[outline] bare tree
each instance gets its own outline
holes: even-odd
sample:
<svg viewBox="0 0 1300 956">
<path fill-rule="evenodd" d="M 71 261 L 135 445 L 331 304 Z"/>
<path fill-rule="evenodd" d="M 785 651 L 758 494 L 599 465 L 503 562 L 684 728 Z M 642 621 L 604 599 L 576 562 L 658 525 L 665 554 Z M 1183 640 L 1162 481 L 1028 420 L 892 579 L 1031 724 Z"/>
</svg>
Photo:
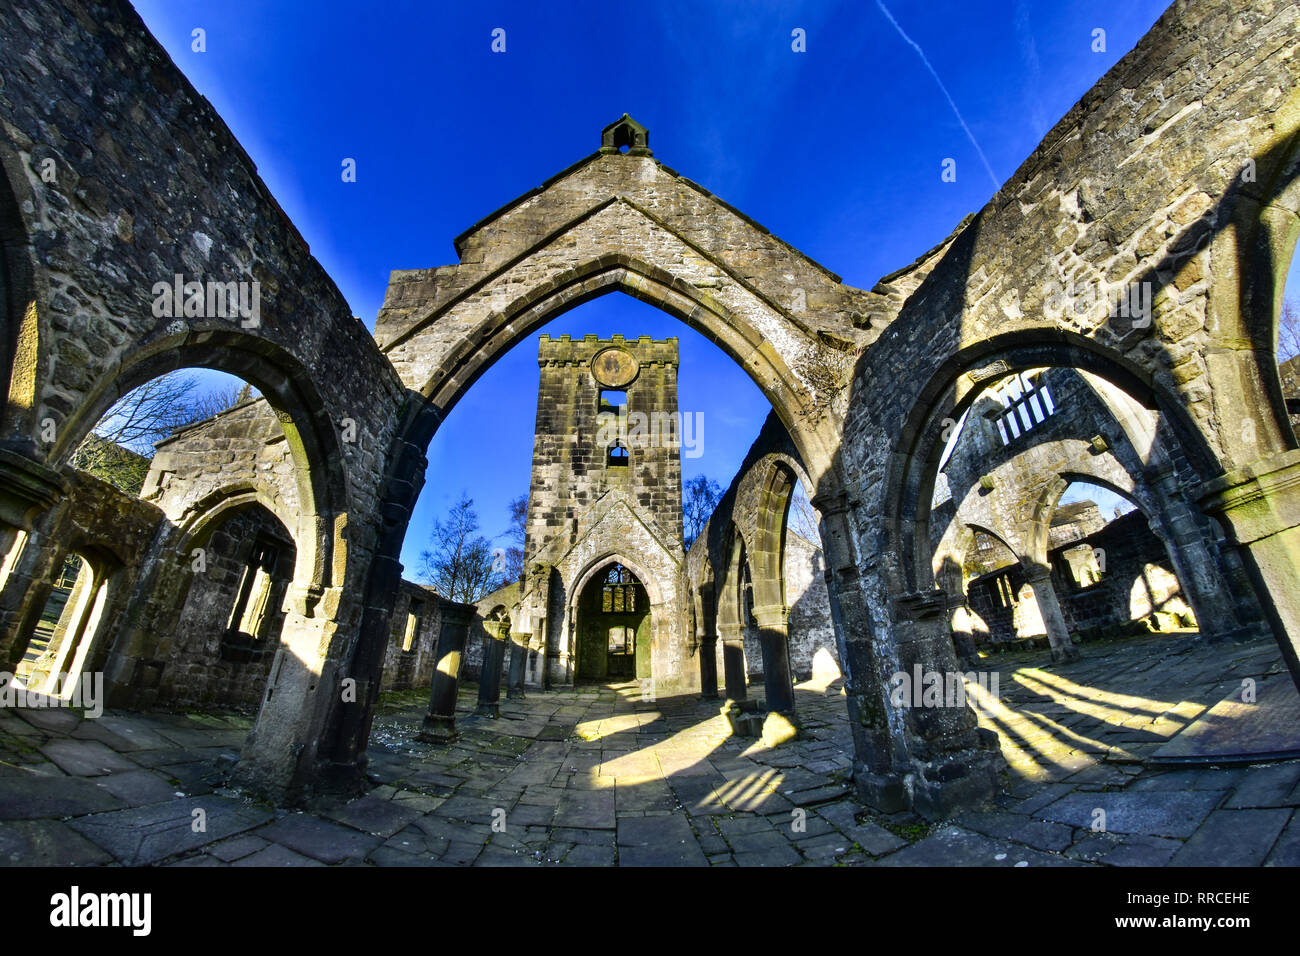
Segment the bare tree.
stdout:
<svg viewBox="0 0 1300 956">
<path fill-rule="evenodd" d="M 519 581 L 523 577 L 524 555 L 524 546 L 526 539 L 526 523 L 528 507 L 528 495 L 522 495 L 509 502 L 510 525 L 506 535 L 511 544 L 504 550 L 504 562 L 503 585 Z"/>
<path fill-rule="evenodd" d="M 213 416 L 251 394 L 247 385 L 241 393 L 232 388 L 220 388 L 196 395 L 198 384 L 193 376 L 180 370 L 155 378 L 122 396 L 108 411 L 72 454 L 70 464 L 109 482 L 130 494 L 138 494 L 149 468 L 155 444 L 182 427 Z"/>
<path fill-rule="evenodd" d="M 1280 315 L 1277 350 L 1279 359 L 1284 360 L 1294 357 L 1300 353 L 1300 305 L 1295 298 L 1284 298 Z"/>
<path fill-rule="evenodd" d="M 502 573 L 487 539 L 478 534 L 479 522 L 471 499 L 463 492 L 462 497 L 451 509 L 446 520 L 436 520 L 431 535 L 431 548 L 421 552 L 421 576 L 442 595 L 453 601 L 473 604 L 502 585 Z"/>
<path fill-rule="evenodd" d="M 795 489 L 792 495 L 787 521 L 787 527 L 814 544 L 820 546 L 821 541 L 818 516 L 803 488 L 801 483 L 796 483 Z"/>
<path fill-rule="evenodd" d="M 1284 298 L 1279 319 L 1277 342 L 1277 356 L 1280 381 L 1293 429 L 1300 431 L 1300 306 L 1294 298 Z"/>
<path fill-rule="evenodd" d="M 683 491 L 684 525 L 685 530 L 684 539 L 685 548 L 689 549 L 715 510 L 723 494 L 723 490 L 718 482 L 700 473 L 685 483 Z"/>
</svg>

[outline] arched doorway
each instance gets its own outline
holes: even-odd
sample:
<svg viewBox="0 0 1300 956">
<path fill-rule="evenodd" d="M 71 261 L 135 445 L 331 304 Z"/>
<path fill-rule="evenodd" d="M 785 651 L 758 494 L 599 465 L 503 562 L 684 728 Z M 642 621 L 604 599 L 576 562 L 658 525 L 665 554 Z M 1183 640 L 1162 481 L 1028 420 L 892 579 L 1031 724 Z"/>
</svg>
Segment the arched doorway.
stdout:
<svg viewBox="0 0 1300 956">
<path fill-rule="evenodd" d="M 576 619 L 576 676 L 578 681 L 599 682 L 651 679 L 652 614 L 645 586 L 630 569 L 615 561 L 592 576 L 579 595 Z"/>
</svg>

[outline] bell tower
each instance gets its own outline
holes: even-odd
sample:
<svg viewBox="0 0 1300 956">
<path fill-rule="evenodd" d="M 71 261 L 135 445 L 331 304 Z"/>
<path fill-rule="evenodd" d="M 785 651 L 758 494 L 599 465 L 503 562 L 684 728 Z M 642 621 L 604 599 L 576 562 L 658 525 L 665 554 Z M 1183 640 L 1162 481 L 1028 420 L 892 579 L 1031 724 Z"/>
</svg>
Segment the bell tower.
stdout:
<svg viewBox="0 0 1300 956">
<path fill-rule="evenodd" d="M 587 517 L 594 503 L 610 495 L 621 497 L 668 545 L 682 547 L 681 438 L 677 400 L 678 340 L 626 339 L 620 335 L 604 340 L 591 335 L 577 341 L 567 336 L 555 339 L 542 335 L 539 346 L 540 381 L 525 552 L 528 561 L 542 550 L 567 549 L 588 529 Z"/>
</svg>

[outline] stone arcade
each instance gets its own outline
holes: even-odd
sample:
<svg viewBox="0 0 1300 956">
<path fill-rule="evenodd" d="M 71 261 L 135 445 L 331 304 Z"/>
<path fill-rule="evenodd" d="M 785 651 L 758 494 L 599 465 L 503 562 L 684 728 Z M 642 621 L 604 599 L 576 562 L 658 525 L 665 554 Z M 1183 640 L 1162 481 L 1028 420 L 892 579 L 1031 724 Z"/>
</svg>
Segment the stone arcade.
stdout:
<svg viewBox="0 0 1300 956">
<path fill-rule="evenodd" d="M 53 582 L 73 554 L 81 569 L 49 653 L 52 673 L 104 672 L 109 709 L 222 698 L 251 687 L 259 708 L 233 779 L 283 802 L 362 785 L 375 702 L 386 681 L 433 688 L 428 734 L 446 739 L 464 651 L 490 630 L 500 655 L 482 666 L 517 691 L 587 676 L 650 678 L 658 694 L 720 694 L 745 714 L 745 630 L 756 629 L 769 713 L 791 712 L 790 596 L 784 582 L 784 518 L 795 481 L 804 483 L 819 518 L 826 599 L 854 737 L 855 787 L 869 806 L 936 817 L 990 799 L 1002 759 L 970 708 L 908 708 L 891 701 L 890 674 L 955 672 L 968 648 L 955 625 L 975 530 L 999 533 L 1022 569 L 1055 652 L 1072 654 L 1048 518 L 1065 482 L 1082 475 L 1132 496 L 1207 638 L 1269 632 L 1300 680 L 1300 456 L 1274 359 L 1283 278 L 1300 230 L 1300 24 L 1295 4 L 1180 1 L 1054 128 L 987 205 L 932 250 L 867 290 L 853 288 L 651 155 L 647 131 L 626 116 L 605 129 L 598 150 L 458 236 L 455 264 L 394 273 L 372 337 L 346 305 L 221 119 L 184 78 L 124 1 L 0 6 L 0 297 L 5 405 L 0 440 L 0 665 L 11 671 L 27 654 Z M 556 415 L 539 423 L 524 583 L 509 606 L 475 610 L 402 582 L 398 555 L 425 472 L 425 450 L 440 424 L 491 362 L 566 308 L 617 290 L 657 306 L 718 343 L 768 397 L 774 413 L 703 536 L 682 553 L 678 448 L 658 457 L 610 448 L 579 470 L 552 437 L 602 414 L 601 398 L 675 411 L 675 348 L 665 342 L 542 341 L 543 399 Z M 263 394 L 161 447 L 141 498 L 133 498 L 67 465 L 70 455 L 117 397 L 164 372 L 193 365 L 222 369 L 250 381 Z M 955 422 L 988 448 L 998 433 L 990 392 L 1015 405 L 1037 377 L 1076 402 L 994 456 L 986 483 L 961 448 L 943 458 Z M 179 274 L 198 283 L 259 283 L 258 319 L 154 315 L 154 286 Z M 621 639 L 583 632 L 593 584 L 626 589 Z M 195 584 L 194 549 L 210 550 L 223 584 Z M 1136 283 L 1151 311 L 1144 321 L 1113 308 Z"/>
</svg>

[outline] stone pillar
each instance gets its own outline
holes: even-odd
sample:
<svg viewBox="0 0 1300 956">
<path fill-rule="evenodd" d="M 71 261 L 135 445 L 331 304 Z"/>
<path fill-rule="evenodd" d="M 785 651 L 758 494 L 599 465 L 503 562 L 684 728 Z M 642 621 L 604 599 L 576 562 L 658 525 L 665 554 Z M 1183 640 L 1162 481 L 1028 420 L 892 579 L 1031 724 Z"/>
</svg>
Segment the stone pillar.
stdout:
<svg viewBox="0 0 1300 956">
<path fill-rule="evenodd" d="M 889 717 L 887 687 L 881 670 L 885 665 L 874 639 L 876 635 L 867 605 L 865 582 L 860 576 L 849 518 L 848 496 L 841 492 L 812 495 L 811 502 L 821 518 L 819 524 L 827 568 L 824 574 L 841 667 L 844 676 L 846 702 L 855 750 L 855 786 L 864 801 L 878 810 L 889 813 L 910 808 L 902 773 L 894 770 L 900 759 Z"/>
<path fill-rule="evenodd" d="M 1218 519 L 1235 545 L 1240 549 L 1263 611 L 1273 631 L 1294 681 L 1300 689 L 1300 574 L 1300 450 L 1290 450 L 1250 464 L 1203 484 L 1197 496 L 1204 510 Z"/>
<path fill-rule="evenodd" d="M 392 632 L 392 612 L 400 589 L 402 568 L 399 558 L 410 516 L 423 483 L 427 460 L 422 451 L 425 439 L 396 439 L 392 450 L 383 499 L 376 513 L 378 538 L 361 594 L 354 599 L 352 587 L 363 582 L 347 576 L 348 587 L 324 591 L 312 584 L 301 591 L 294 585 L 286 604 L 315 623 L 311 626 L 333 635 L 336 620 L 348 620 L 346 602 L 361 600 L 360 622 L 350 661 L 315 663 L 311 640 L 322 648 L 320 633 L 305 638 L 300 649 L 285 653 L 293 643 L 293 615 L 286 618 L 281 634 L 281 647 L 271 671 L 276 674 L 281 661 L 296 669 L 300 660 L 308 665 L 304 681 L 265 700 L 244 751 L 265 750 L 271 759 L 292 760 L 296 768 L 290 784 L 293 791 L 322 790 L 361 794 L 370 788 L 365 776 L 367 746 Z M 273 789 L 261 783 L 275 777 L 267 774 L 260 757 L 252 760 L 241 755 L 242 781 L 249 787 L 274 797 Z M 439 418 L 429 405 L 415 413 L 412 429 L 431 437 Z M 356 701 L 342 701 L 334 682 L 350 678 L 356 681 Z M 296 721 L 302 724 L 294 737 L 272 746 L 264 741 L 282 736 L 282 726 Z M 309 704 L 325 709 L 324 729 L 309 725 Z"/>
<path fill-rule="evenodd" d="M 499 716 L 500 681 L 505 652 L 505 646 L 509 633 L 509 621 L 489 621 L 484 624 L 485 633 L 483 658 L 476 714 L 495 718 Z"/>
<path fill-rule="evenodd" d="M 1175 477 L 1169 465 L 1152 469 L 1143 474 L 1155 495 L 1159 511 L 1152 529 L 1163 541 L 1184 596 L 1194 613 L 1200 633 L 1206 640 L 1244 639 L 1252 635 L 1254 628 L 1244 626 L 1237 613 L 1239 598 L 1231 593 L 1218 562 L 1210 550 L 1205 534 Z"/>
<path fill-rule="evenodd" d="M 476 613 L 475 606 L 448 602 L 440 604 L 440 630 L 435 652 L 437 659 L 432 684 L 429 710 L 424 719 L 418 739 L 435 743 L 447 743 L 455 738 L 455 711 L 457 700 L 460 669 L 471 623 Z"/>
<path fill-rule="evenodd" d="M 718 628 L 723 644 L 725 695 L 729 701 L 739 701 L 747 699 L 747 682 L 744 659 L 743 626 L 739 624 L 719 624 Z"/>
<path fill-rule="evenodd" d="M 519 632 L 509 633 L 510 647 L 507 692 L 507 699 L 521 699 L 525 697 L 524 686 L 531 634 Z"/>
<path fill-rule="evenodd" d="M 888 775 L 854 775 L 859 792 L 872 805 L 898 797 L 917 814 L 929 820 L 947 818 L 956 810 L 981 806 L 999 791 L 998 773 L 1005 765 L 999 749 L 996 732 L 980 730 L 971 700 L 963 695 L 948 697 L 949 684 L 961 678 L 946 621 L 947 594 L 937 589 L 907 593 L 895 598 L 894 631 L 899 672 L 889 678 L 891 708 L 902 718 L 907 731 L 905 746 Z M 923 683 L 929 675 L 936 675 L 944 691 L 938 704 L 915 692 L 917 675 Z M 899 694 L 901 680 L 905 682 L 911 674 L 912 694 Z M 891 778 L 902 793 L 888 788 Z"/>
<path fill-rule="evenodd" d="M 789 651 L 788 618 L 789 609 L 779 605 L 754 607 L 752 612 L 759 629 L 759 638 L 762 650 L 766 703 L 766 710 L 792 717 L 795 711 L 795 704 Z"/>
<path fill-rule="evenodd" d="M 701 681 L 701 698 L 707 700 L 718 700 L 716 649 L 717 640 L 716 635 L 701 635 L 699 646 Z"/>
<path fill-rule="evenodd" d="M 1036 601 L 1045 626 L 1052 653 L 1053 662 L 1062 662 L 1077 659 L 1079 655 L 1071 639 L 1051 578 L 1050 568 L 1043 565 L 1034 565 L 1026 567 L 1028 582 L 1033 589 Z"/>
</svg>

